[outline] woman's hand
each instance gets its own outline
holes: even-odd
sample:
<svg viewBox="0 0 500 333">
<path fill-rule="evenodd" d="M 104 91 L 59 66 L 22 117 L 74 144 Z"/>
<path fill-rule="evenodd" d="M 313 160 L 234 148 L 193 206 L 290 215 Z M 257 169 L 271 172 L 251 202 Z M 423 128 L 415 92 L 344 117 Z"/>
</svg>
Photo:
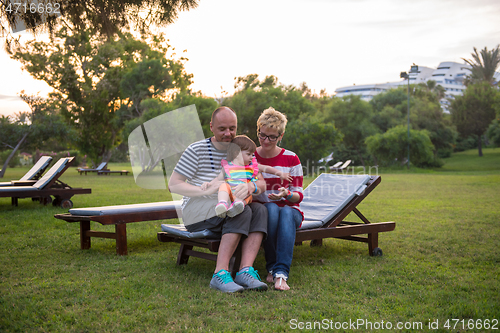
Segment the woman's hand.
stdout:
<svg viewBox="0 0 500 333">
<path fill-rule="evenodd" d="M 279 200 L 282 198 L 286 197 L 288 194 L 288 189 L 284 187 L 282 187 L 277 190 L 280 192 L 276 193 L 272 193 L 268 195 L 268 198 L 271 200 Z"/>
</svg>

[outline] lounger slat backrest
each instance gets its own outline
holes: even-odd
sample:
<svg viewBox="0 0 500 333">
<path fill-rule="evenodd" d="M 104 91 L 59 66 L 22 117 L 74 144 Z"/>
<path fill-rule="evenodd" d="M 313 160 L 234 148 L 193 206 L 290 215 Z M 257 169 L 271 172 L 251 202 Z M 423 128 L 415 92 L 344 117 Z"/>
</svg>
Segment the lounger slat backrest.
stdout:
<svg viewBox="0 0 500 333">
<path fill-rule="evenodd" d="M 103 169 L 107 166 L 107 162 L 103 162 L 95 169 L 98 171 L 99 171 Z"/>
<path fill-rule="evenodd" d="M 369 175 L 340 175 L 323 173 L 312 182 L 304 191 L 304 197 L 300 205 L 301 208 L 304 213 L 305 219 L 300 229 L 308 229 L 322 226 L 337 214 L 356 196 L 361 194 L 371 178 Z"/>
<path fill-rule="evenodd" d="M 53 165 L 40 180 L 39 180 L 32 186 L 41 189 L 42 189 L 50 183 L 55 177 L 59 177 L 61 171 L 64 170 L 67 165 L 73 158 L 74 157 L 71 157 L 67 158 L 62 158 Z"/>
<path fill-rule="evenodd" d="M 34 179 L 34 178 L 40 171 L 43 172 L 48 166 L 52 160 L 52 157 L 48 156 L 42 156 L 28 172 L 21 178 L 20 177 L 20 181 L 25 181 Z"/>
</svg>

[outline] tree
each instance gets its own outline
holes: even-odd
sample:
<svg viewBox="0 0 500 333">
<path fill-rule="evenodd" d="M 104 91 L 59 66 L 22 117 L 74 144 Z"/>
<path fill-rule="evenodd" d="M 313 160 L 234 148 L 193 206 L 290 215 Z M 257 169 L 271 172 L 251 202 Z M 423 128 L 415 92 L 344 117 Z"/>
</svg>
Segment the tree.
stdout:
<svg viewBox="0 0 500 333">
<path fill-rule="evenodd" d="M 403 88 L 398 89 L 391 89 L 388 91 L 374 96 L 370 103 L 373 107 L 374 111 L 373 122 L 379 128 L 381 132 L 385 132 L 391 128 L 404 123 L 407 112 L 407 91 Z"/>
<path fill-rule="evenodd" d="M 372 107 L 369 103 L 362 100 L 360 96 L 351 95 L 341 98 L 334 98 L 326 112 L 324 122 L 333 122 L 335 126 L 343 135 L 343 143 L 347 149 L 353 149 L 357 154 L 363 166 L 365 166 L 365 163 L 362 152 L 364 151 L 365 144 L 364 142 L 366 137 L 376 134 L 378 130 L 376 126 L 372 121 L 373 115 L 373 111 Z"/>
<path fill-rule="evenodd" d="M 147 31 L 150 25 L 163 26 L 174 22 L 180 11 L 196 8 L 198 4 L 198 0 L 151 0 L 147 1 L 129 0 L 114 1 L 102 0 L 79 1 L 75 0 L 50 0 L 39 3 L 44 5 L 44 10 L 28 11 L 16 11 L 11 4 L 11 1 L 0 1 L 0 34 L 3 35 L 10 30 L 8 26 L 14 27 L 17 23 L 23 23 L 27 30 L 34 32 L 46 30 L 52 33 L 61 25 L 71 26 L 76 31 L 82 31 L 93 28 L 98 35 L 102 35 L 109 39 L 120 32 L 131 28 L 143 32 Z M 58 20 L 56 15 L 46 15 L 50 7 L 50 12 L 59 10 L 61 16 Z M 12 43 L 12 37 L 7 41 Z"/>
<path fill-rule="evenodd" d="M 235 87 L 239 88 L 232 96 L 225 99 L 224 103 L 235 110 L 238 115 L 238 129 L 239 133 L 246 135 L 256 142 L 258 142 L 256 130 L 256 122 L 262 111 L 271 106 L 277 110 L 285 114 L 290 121 L 296 119 L 303 114 L 313 115 L 316 110 L 311 102 L 302 96 L 302 92 L 292 85 L 286 86 L 278 83 L 278 79 L 274 76 L 268 76 L 263 80 L 259 82 L 257 74 L 251 74 L 244 77 L 237 77 Z"/>
<path fill-rule="evenodd" d="M 466 79 L 466 84 L 472 84 L 480 82 L 486 82 L 492 85 L 495 83 L 494 75 L 500 63 L 500 45 L 495 48 L 489 51 L 486 46 L 479 54 L 477 50 L 474 46 L 474 53 L 472 53 L 472 59 L 462 59 L 472 67 L 471 71 L 471 75 Z"/>
<path fill-rule="evenodd" d="M 482 136 L 496 115 L 496 109 L 500 102 L 498 90 L 490 85 L 488 81 L 484 81 L 468 85 L 464 94 L 456 97 L 451 104 L 451 114 L 453 123 L 455 124 L 459 133 L 464 137 L 471 135 L 475 135 L 478 139 L 478 155 L 483 157 L 482 148 Z"/>
<path fill-rule="evenodd" d="M 368 151 L 372 154 L 376 156 L 380 164 L 389 166 L 395 163 L 403 164 L 406 163 L 408 141 L 407 128 L 403 124 L 390 129 L 385 134 L 378 134 L 366 138 L 366 143 Z M 410 151 L 410 160 L 414 165 L 423 167 L 432 165 L 434 148 L 426 130 L 410 130 L 410 144 L 412 148 Z"/>
<path fill-rule="evenodd" d="M 57 102 L 49 97 L 49 99 L 44 99 L 36 95 L 26 95 L 23 90 L 19 96 L 29 105 L 31 112 L 27 113 L 18 113 L 12 122 L 9 117 L 2 117 L 0 124 L 0 142 L 2 142 L 4 147 L 12 149 L 12 151 L 5 161 L 0 174 L 0 178 L 3 178 L 10 161 L 21 147 L 25 149 L 35 149 L 47 142 L 53 140 L 62 140 L 70 136 L 70 130 L 59 113 L 57 107 Z"/>
<path fill-rule="evenodd" d="M 326 123 L 320 118 L 305 115 L 299 118 L 291 120 L 288 124 L 283 139 L 282 146 L 296 153 L 299 157 L 303 166 L 309 172 L 309 166 L 314 167 L 316 161 L 331 152 L 334 145 L 341 141 L 342 135 L 335 127 L 332 123 Z"/>
<path fill-rule="evenodd" d="M 46 82 L 54 89 L 62 102 L 61 109 L 63 114 L 77 133 L 73 139 L 75 146 L 96 164 L 101 160 L 107 161 L 111 153 L 111 148 L 119 144 L 119 133 L 126 119 L 131 119 L 130 110 L 137 109 L 143 98 L 160 95 L 165 88 L 181 87 L 183 89 L 190 84 L 191 75 L 184 73 L 183 58 L 177 60 L 165 58 L 170 48 L 169 44 L 165 45 L 162 37 L 151 37 L 149 42 L 137 40 L 130 34 L 122 34 L 117 38 L 107 40 L 99 37 L 92 29 L 72 31 L 63 26 L 53 37 L 49 43 L 32 40 L 23 47 L 19 47 L 13 58 L 22 62 L 25 69 L 35 78 Z M 137 67 L 144 70 L 154 67 L 155 72 L 148 71 L 142 75 L 138 72 Z M 132 78 L 138 79 L 131 84 Z"/>
<path fill-rule="evenodd" d="M 449 156 L 455 143 L 457 134 L 450 121 L 443 112 L 440 105 L 440 99 L 442 98 L 443 88 L 434 81 L 430 80 L 424 84 L 410 85 L 410 125 L 413 129 L 420 130 L 427 130 L 435 149 L 434 154 L 436 158 Z M 396 89 L 392 89 L 384 93 L 375 96 L 370 102 L 375 111 L 373 121 L 383 133 L 398 125 L 403 125 L 407 123 L 407 114 L 408 108 L 407 93 L 405 88 L 400 88 Z"/>
</svg>

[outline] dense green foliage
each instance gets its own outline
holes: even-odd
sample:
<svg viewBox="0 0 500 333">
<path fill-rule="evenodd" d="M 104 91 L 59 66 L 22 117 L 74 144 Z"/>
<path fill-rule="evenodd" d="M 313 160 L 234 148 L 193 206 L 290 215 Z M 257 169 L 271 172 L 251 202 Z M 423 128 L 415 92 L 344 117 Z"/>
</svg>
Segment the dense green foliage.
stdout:
<svg viewBox="0 0 500 333">
<path fill-rule="evenodd" d="M 140 103 L 145 99 L 164 95 L 166 90 L 185 91 L 190 84 L 192 75 L 185 73 L 183 65 L 184 58 L 176 59 L 166 57 L 171 49 L 162 36 L 150 36 L 149 40 L 139 40 L 128 34 L 120 34 L 118 38 L 107 40 L 97 37 L 92 29 L 75 32 L 63 28 L 55 34 L 50 42 L 38 42 L 34 40 L 19 48 L 13 57 L 21 62 L 32 76 L 46 82 L 55 89 L 54 95 L 60 100 L 59 111 L 75 131 L 75 135 L 70 137 L 71 143 L 96 163 L 100 159 L 108 160 L 111 149 L 120 143 L 120 133 L 125 121 L 141 115 Z"/>
<path fill-rule="evenodd" d="M 500 146 L 500 120 L 497 118 L 492 122 L 487 131 L 487 136 L 488 138 L 491 142 L 492 143 L 497 146 Z"/>
<path fill-rule="evenodd" d="M 366 141 L 367 148 L 370 153 L 378 157 L 378 162 L 384 166 L 389 166 L 395 163 L 402 165 L 407 162 L 408 148 L 408 142 L 410 143 L 410 162 L 415 165 L 420 167 L 433 166 L 441 166 L 433 163 L 433 153 L 434 147 L 429 137 L 429 132 L 425 130 L 410 130 L 410 141 L 408 141 L 408 134 L 406 127 L 401 125 L 392 128 L 383 134 L 378 134 L 367 138 Z"/>
</svg>

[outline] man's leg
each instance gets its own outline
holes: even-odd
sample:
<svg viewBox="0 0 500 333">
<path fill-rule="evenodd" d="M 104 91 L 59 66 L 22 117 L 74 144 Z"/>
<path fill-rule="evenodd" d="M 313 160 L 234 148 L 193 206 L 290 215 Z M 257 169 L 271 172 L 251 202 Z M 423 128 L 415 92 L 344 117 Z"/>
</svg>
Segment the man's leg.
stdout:
<svg viewBox="0 0 500 333">
<path fill-rule="evenodd" d="M 242 255 L 240 269 L 245 267 L 249 267 L 253 266 L 253 264 L 260 248 L 265 233 L 259 232 L 251 232 L 248 236 L 242 243 Z"/>
<path fill-rule="evenodd" d="M 242 246 L 242 257 L 241 264 L 240 268 L 249 267 L 253 266 L 255 259 L 262 244 L 262 241 L 267 233 L 268 212 L 266 207 L 259 203 L 252 203 L 248 205 L 251 208 L 252 212 L 249 231 L 248 237 L 243 241 Z"/>
<path fill-rule="evenodd" d="M 217 257 L 215 272 L 219 272 L 222 269 L 227 271 L 229 267 L 229 262 L 237 247 L 241 238 L 241 234 L 233 233 L 227 233 L 222 236 Z"/>
<path fill-rule="evenodd" d="M 242 258 L 239 272 L 236 275 L 234 282 L 242 286 L 246 289 L 263 291 L 268 289 L 267 285 L 263 282 L 262 282 L 258 273 L 253 267 L 254 261 L 257 255 L 263 239 L 267 231 L 267 209 L 261 204 L 257 203 L 253 203 L 248 206 L 245 209 L 251 208 L 251 219 L 250 219 L 248 236 L 242 241 Z"/>
</svg>

